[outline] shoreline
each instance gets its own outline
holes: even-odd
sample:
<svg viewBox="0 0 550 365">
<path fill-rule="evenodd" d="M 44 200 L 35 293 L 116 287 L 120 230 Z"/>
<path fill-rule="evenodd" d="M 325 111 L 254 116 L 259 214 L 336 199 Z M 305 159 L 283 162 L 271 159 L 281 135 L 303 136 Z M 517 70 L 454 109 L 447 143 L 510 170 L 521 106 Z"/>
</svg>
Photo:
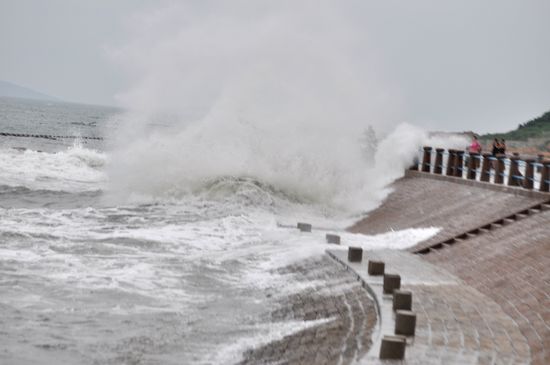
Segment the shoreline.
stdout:
<svg viewBox="0 0 550 365">
<path fill-rule="evenodd" d="M 292 320 L 313 321 L 328 319 L 326 323 L 319 324 L 256 348 L 245 351 L 239 365 L 278 363 L 289 364 L 316 364 L 323 365 L 350 364 L 364 356 L 372 346 L 371 335 L 377 322 L 377 315 L 374 301 L 353 274 L 338 264 L 326 254 L 317 259 L 312 259 L 280 269 L 286 273 L 292 273 L 300 277 L 300 281 L 306 282 L 321 281 L 322 283 L 290 296 L 285 301 L 280 303 L 280 307 L 269 314 L 271 322 L 275 322 Z"/>
</svg>

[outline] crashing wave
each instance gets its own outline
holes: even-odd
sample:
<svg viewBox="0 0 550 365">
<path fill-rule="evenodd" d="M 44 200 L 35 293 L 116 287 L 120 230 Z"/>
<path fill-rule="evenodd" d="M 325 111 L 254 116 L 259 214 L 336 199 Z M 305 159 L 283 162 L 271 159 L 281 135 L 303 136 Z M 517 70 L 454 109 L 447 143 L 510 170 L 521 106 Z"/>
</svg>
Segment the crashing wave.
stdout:
<svg viewBox="0 0 550 365">
<path fill-rule="evenodd" d="M 32 190 L 64 191 L 69 192 L 97 191 L 102 189 L 107 178 L 103 168 L 108 158 L 105 153 L 75 145 L 67 150 L 51 153 L 27 149 L 18 149 L 10 148 L 0 149 L 0 185 L 12 187 L 20 187 Z"/>
</svg>

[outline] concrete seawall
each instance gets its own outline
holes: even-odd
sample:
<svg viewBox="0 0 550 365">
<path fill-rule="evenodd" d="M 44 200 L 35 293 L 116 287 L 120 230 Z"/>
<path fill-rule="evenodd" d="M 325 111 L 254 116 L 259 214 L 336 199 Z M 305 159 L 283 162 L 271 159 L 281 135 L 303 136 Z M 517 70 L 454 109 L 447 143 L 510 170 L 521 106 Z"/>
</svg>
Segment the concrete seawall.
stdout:
<svg viewBox="0 0 550 365">
<path fill-rule="evenodd" d="M 397 253 L 404 271 L 407 262 L 413 262 L 420 272 L 428 266 L 435 266 L 455 279 L 455 284 L 433 285 L 419 282 L 410 284 L 404 276 L 404 286 L 413 292 L 413 310 L 417 312 L 418 333 L 429 338 L 416 337 L 413 341 L 408 341 L 405 363 L 447 363 L 451 364 L 512 363 L 550 364 L 550 211 L 550 194 L 453 177 L 440 176 L 424 172 L 412 171 L 392 185 L 393 191 L 378 209 L 348 230 L 356 233 L 375 234 L 394 229 L 429 227 L 441 227 L 439 234 L 407 251 L 377 251 L 364 253 L 367 258 L 390 262 Z M 473 356 L 460 357 L 466 352 Z M 414 279 L 414 270 L 408 274 Z"/>
<path fill-rule="evenodd" d="M 417 248 L 426 247 L 433 243 L 442 241 L 502 218 L 540 203 L 550 200 L 550 194 L 531 191 L 452 177 L 441 176 L 419 172 L 409 171 L 405 177 L 395 182 L 392 186 L 393 191 L 379 208 L 370 213 L 366 218 L 349 228 L 350 232 L 368 234 L 377 234 L 392 230 L 399 230 L 409 228 L 438 227 L 443 228 L 436 236 L 427 241 L 421 243 Z"/>
<path fill-rule="evenodd" d="M 282 303 L 281 309 L 271 314 L 273 321 L 293 319 L 306 320 L 332 319 L 328 322 L 247 352 L 243 364 L 273 363 L 288 364 L 469 364 L 527 364 L 544 365 L 550 363 L 550 194 L 543 192 L 418 171 L 409 171 L 391 186 L 393 191 L 382 205 L 348 230 L 355 233 L 374 234 L 409 228 L 440 227 L 441 231 L 435 236 L 407 250 L 392 250 L 360 251 L 350 255 L 344 250 L 329 250 L 321 261 L 305 262 L 288 270 L 304 275 L 304 279 L 325 283 L 308 292 Z M 369 261 L 381 265 L 387 276 L 399 276 L 399 293 L 385 290 L 386 278 L 370 270 Z M 414 318 L 413 332 L 403 334 L 403 315 Z M 397 294 L 410 298 L 408 308 L 396 308 Z M 403 360 L 381 360 L 382 353 L 403 356 Z M 395 347 L 390 352 L 383 350 L 384 341 Z"/>
</svg>

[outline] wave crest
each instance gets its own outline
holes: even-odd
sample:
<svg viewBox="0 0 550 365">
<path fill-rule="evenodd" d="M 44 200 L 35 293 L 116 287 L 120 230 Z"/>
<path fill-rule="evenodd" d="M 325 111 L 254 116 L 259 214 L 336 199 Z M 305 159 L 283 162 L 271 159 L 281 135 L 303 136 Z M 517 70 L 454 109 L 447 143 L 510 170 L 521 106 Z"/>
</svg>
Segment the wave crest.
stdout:
<svg viewBox="0 0 550 365">
<path fill-rule="evenodd" d="M 75 145 L 66 150 L 53 153 L 43 152 L 28 149 L 24 150 L 12 148 L 0 149 L 0 185 L 12 187 L 21 187 L 31 190 L 41 190 L 75 192 L 101 190 L 106 180 L 104 169 L 107 159 L 107 154 L 95 150 L 87 149 L 79 145 Z"/>
</svg>

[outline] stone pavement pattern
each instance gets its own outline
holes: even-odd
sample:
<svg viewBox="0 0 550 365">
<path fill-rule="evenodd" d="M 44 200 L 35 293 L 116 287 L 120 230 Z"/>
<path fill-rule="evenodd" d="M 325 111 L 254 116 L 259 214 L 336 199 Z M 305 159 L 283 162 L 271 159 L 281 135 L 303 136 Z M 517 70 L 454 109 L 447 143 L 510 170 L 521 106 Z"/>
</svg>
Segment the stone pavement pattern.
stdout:
<svg viewBox="0 0 550 365">
<path fill-rule="evenodd" d="M 332 319 L 328 322 L 299 332 L 261 347 L 246 351 L 242 364 L 349 364 L 355 362 L 370 364 L 549 364 L 550 324 L 550 211 L 544 211 L 423 255 L 415 255 L 408 251 L 388 250 L 366 251 L 363 264 L 348 263 L 345 251 L 335 249 L 329 253 L 346 265 L 339 268 L 327 258 L 317 261 L 309 261 L 284 269 L 302 276 L 304 281 L 316 284 L 282 302 L 280 308 L 270 313 L 271 321 Z M 383 205 L 349 230 L 369 234 L 395 229 L 436 226 L 444 229 L 435 237 L 422 243 L 417 248 L 441 241 L 547 200 L 547 196 L 529 197 L 507 192 L 419 177 L 399 179 L 393 186 L 394 190 Z M 381 277 L 369 277 L 367 273 L 367 259 L 380 260 L 386 262 L 386 272 L 401 274 L 402 288 L 413 292 L 412 310 L 417 314 L 416 336 L 407 338 L 405 361 L 381 361 L 378 357 L 380 336 L 393 334 L 394 315 L 391 309 L 391 296 L 381 293 Z M 375 302 L 371 302 L 363 285 L 374 295 Z M 376 321 L 376 305 L 380 310 L 380 319 Z M 356 281 L 357 275 L 363 279 L 362 283 Z"/>
<path fill-rule="evenodd" d="M 438 242 L 500 218 L 543 201 L 545 199 L 527 197 L 475 186 L 470 186 L 444 181 L 440 181 L 425 177 L 406 177 L 397 181 L 392 185 L 393 191 L 382 204 L 365 218 L 350 228 L 350 232 L 369 234 L 375 234 L 408 228 L 433 227 L 441 227 L 442 231 L 430 239 L 425 241 L 415 248 L 420 248 Z"/>
<path fill-rule="evenodd" d="M 327 318 L 332 320 L 326 323 L 307 329 L 260 347 L 248 350 L 244 355 L 244 360 L 239 364 L 350 364 L 365 355 L 371 344 L 371 332 L 377 320 L 375 307 L 367 292 L 352 274 L 326 256 L 316 260 L 310 260 L 281 269 L 280 273 L 291 273 L 305 284 L 315 283 L 299 293 L 293 294 L 282 302 L 279 308 L 273 311 L 266 320 L 273 322 L 296 320 L 310 321 Z"/>
<path fill-rule="evenodd" d="M 365 251 L 363 263 L 346 263 L 378 293 L 377 302 L 382 306 L 388 306 L 391 314 L 391 295 L 384 295 L 375 288 L 382 286 L 382 277 L 367 276 L 367 259 L 385 261 L 387 273 L 397 273 L 401 275 L 402 288 L 413 292 L 413 302 L 412 309 L 417 315 L 416 336 L 407 338 L 408 343 L 403 364 L 529 364 L 529 347 L 518 326 L 502 309 L 495 301 L 471 287 L 463 283 L 460 279 L 441 268 L 425 261 L 420 257 L 405 251 L 389 250 Z M 378 360 L 379 344 L 376 340 L 363 362 L 367 364 L 384 364 L 389 362 Z M 382 316 L 382 325 L 377 337 L 393 334 L 393 319 Z M 346 252 L 331 251 L 330 253 L 340 257 L 341 261 L 346 262 Z"/>
<path fill-rule="evenodd" d="M 421 256 L 425 260 L 443 267 L 457 275 L 467 284 L 490 297 L 499 304 L 510 317 L 514 319 L 529 344 L 533 364 L 550 364 L 550 210 L 521 219 L 503 227 Z"/>
<path fill-rule="evenodd" d="M 533 364 L 550 364 L 550 253 L 550 211 L 545 211 L 519 219 L 509 224 L 428 253 L 419 257 L 453 273 L 466 285 L 492 299 L 515 322 L 522 336 L 507 336 L 513 339 L 514 356 L 525 353 L 523 346 L 516 348 L 522 339 L 529 344 L 528 353 Z M 546 200 L 548 196 L 530 197 L 485 188 L 480 184 L 472 186 L 418 176 L 401 179 L 392 186 L 395 190 L 381 206 L 363 221 L 353 227 L 353 231 L 367 233 L 377 233 L 386 229 L 431 226 L 439 226 L 444 229 L 437 236 L 418 245 L 414 249 L 421 248 L 475 228 L 489 221 L 498 219 Z"/>
</svg>

